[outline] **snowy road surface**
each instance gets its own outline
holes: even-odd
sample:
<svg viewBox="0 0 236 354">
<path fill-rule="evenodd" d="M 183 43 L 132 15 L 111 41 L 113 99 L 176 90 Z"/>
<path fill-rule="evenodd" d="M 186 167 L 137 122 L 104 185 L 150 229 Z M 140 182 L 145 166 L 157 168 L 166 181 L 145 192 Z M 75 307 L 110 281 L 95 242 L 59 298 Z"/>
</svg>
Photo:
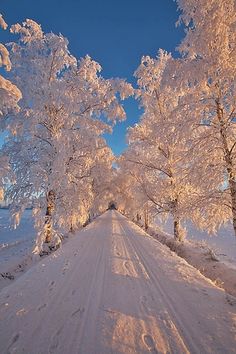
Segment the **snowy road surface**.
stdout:
<svg viewBox="0 0 236 354">
<path fill-rule="evenodd" d="M 61 249 L 38 263 L 16 281 L 1 291 L 0 296 L 0 353 L 57 354 L 156 353 L 236 353 L 236 299 L 227 295 L 203 277 L 200 273 L 155 240 L 146 235 L 142 230 L 115 211 L 108 211 L 78 234 Z"/>
</svg>

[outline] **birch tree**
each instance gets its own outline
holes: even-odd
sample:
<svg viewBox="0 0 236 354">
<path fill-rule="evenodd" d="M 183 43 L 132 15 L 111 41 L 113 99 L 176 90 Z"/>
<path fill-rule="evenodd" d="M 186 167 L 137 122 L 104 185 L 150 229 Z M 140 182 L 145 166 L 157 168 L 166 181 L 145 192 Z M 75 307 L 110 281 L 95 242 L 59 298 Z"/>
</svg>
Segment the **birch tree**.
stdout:
<svg viewBox="0 0 236 354">
<path fill-rule="evenodd" d="M 193 191 L 197 188 L 191 184 L 189 177 L 189 168 L 191 164 L 187 153 L 188 151 L 189 126 L 185 124 L 179 110 L 182 98 L 185 94 L 178 75 L 173 75 L 178 69 L 178 63 L 167 53 L 160 49 L 158 58 L 143 57 L 141 64 L 136 72 L 139 87 L 138 96 L 141 106 L 145 110 L 139 123 L 134 127 L 129 129 L 128 138 L 130 146 L 124 156 L 129 168 L 147 199 L 156 208 L 151 208 L 156 215 L 162 214 L 169 215 L 173 218 L 173 229 L 174 237 L 178 240 L 182 240 L 184 236 L 184 230 L 181 226 L 181 220 L 186 219 L 190 215 L 193 208 Z"/>
<path fill-rule="evenodd" d="M 179 48 L 187 64 L 185 68 L 185 77 L 191 90 L 191 94 L 185 97 L 185 107 L 183 114 L 187 121 L 191 122 L 194 133 L 194 138 L 192 146 L 193 155 L 198 155 L 194 169 L 202 172 L 197 174 L 205 191 L 205 195 L 201 196 L 207 201 L 202 207 L 200 214 L 205 221 L 203 226 L 214 229 L 230 218 L 233 222 L 234 229 L 236 235 L 236 182 L 235 178 L 236 156 L 236 132 L 235 117 L 236 101 L 235 97 L 236 89 L 236 6 L 234 0 L 211 0 L 207 1 L 185 0 L 177 0 L 181 14 L 179 22 L 186 26 L 186 35 Z"/>
<path fill-rule="evenodd" d="M 147 197 L 143 191 L 139 182 L 140 173 L 144 172 L 139 170 L 138 165 L 131 165 L 125 158 L 126 154 L 124 154 L 119 158 L 117 159 L 118 167 L 114 175 L 113 186 L 113 190 L 114 196 L 112 200 L 114 201 L 119 211 L 120 211 L 129 218 L 137 222 L 143 223 L 145 227 L 145 218 L 147 207 L 148 201 Z"/>
<path fill-rule="evenodd" d="M 99 149 L 98 139 L 105 131 L 110 130 L 115 121 L 125 119 L 125 112 L 117 97 L 124 99 L 132 93 L 132 87 L 121 80 L 105 80 L 100 75 L 101 67 L 88 56 L 78 61 L 68 52 L 68 42 L 62 35 L 44 34 L 40 26 L 32 20 L 27 20 L 21 25 L 13 25 L 11 31 L 20 35 L 20 43 L 13 43 L 11 58 L 13 65 L 12 78 L 19 86 L 23 93 L 23 98 L 21 104 L 21 113 L 16 116 L 15 129 L 18 135 L 7 144 L 4 149 L 10 154 L 10 161 L 16 176 L 16 183 L 10 187 L 8 193 L 13 202 L 12 208 L 17 220 L 31 199 L 36 217 L 36 225 L 39 230 L 35 252 L 40 252 L 45 241 L 51 249 L 61 242 L 54 227 L 67 223 L 65 210 L 69 210 L 73 219 L 75 212 L 84 212 L 90 207 L 84 201 L 90 200 L 91 190 L 85 182 L 90 180 L 90 170 L 96 159 L 96 153 Z M 85 196 L 73 205 L 76 199 L 71 197 L 76 185 L 83 190 L 78 191 Z M 71 218 L 67 220 L 71 225 Z"/>
</svg>

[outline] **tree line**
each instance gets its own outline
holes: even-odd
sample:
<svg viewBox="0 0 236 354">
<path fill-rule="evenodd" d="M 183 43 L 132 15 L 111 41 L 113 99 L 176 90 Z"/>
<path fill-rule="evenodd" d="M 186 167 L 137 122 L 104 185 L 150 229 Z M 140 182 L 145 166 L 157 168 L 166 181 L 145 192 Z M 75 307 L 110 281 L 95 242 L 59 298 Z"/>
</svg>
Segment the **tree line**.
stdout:
<svg viewBox="0 0 236 354">
<path fill-rule="evenodd" d="M 132 85 L 121 79 L 104 79 L 101 75 L 101 66 L 88 56 L 78 60 L 68 51 L 68 41 L 61 35 L 43 32 L 40 25 L 29 19 L 22 24 L 13 25 L 10 30 L 19 36 L 19 41 L 11 43 L 9 53 L 5 46 L 0 46 L 0 64 L 9 70 L 8 79 L 0 77 L 0 103 L 1 129 L 9 133 L 1 151 L 1 162 L 0 173 L 6 196 L 12 201 L 11 211 L 17 225 L 25 208 L 31 203 L 38 233 L 34 252 L 39 253 L 60 245 L 60 230 L 73 230 L 87 221 L 92 215 L 104 211 L 111 200 L 116 202 L 118 208 L 134 219 L 160 216 L 169 217 L 173 220 L 173 235 L 178 240 L 183 240 L 185 233 L 182 222 L 189 219 L 199 228 L 213 232 L 224 223 L 231 220 L 236 234 L 236 191 L 235 168 L 236 133 L 235 129 L 236 41 L 236 10 L 234 0 L 177 0 L 180 13 L 179 21 L 186 29 L 186 35 L 178 47 L 179 55 L 176 59 L 164 50 L 159 48 L 157 57 L 144 56 L 135 74 L 138 88 L 134 89 Z M 111 130 L 115 122 L 124 120 L 126 115 L 121 102 L 131 95 L 135 96 L 143 112 L 138 123 L 128 130 L 128 149 L 116 160 L 102 135 Z M 6 24 L 1 16 L 0 25 L 6 30 Z"/>
</svg>

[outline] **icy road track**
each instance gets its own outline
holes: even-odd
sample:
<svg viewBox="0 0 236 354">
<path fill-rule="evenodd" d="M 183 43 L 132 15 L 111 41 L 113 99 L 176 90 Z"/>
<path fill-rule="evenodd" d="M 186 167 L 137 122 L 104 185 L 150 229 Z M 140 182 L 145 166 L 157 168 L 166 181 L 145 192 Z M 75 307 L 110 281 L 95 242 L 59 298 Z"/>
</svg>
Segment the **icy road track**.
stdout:
<svg viewBox="0 0 236 354">
<path fill-rule="evenodd" d="M 146 235 L 142 230 L 115 211 L 108 211 L 69 241 L 64 247 L 35 265 L 29 271 L 8 287 L 4 288 L 0 294 L 0 353 L 53 354 L 160 353 L 236 353 L 236 299 L 228 296 L 203 277 L 200 273 L 155 240 Z"/>
</svg>

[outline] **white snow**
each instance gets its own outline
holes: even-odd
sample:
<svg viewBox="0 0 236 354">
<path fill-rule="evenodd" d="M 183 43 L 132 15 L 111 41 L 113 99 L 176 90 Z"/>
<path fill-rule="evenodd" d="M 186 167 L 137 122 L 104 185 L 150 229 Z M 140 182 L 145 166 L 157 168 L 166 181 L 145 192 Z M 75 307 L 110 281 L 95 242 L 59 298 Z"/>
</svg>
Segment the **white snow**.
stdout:
<svg viewBox="0 0 236 354">
<path fill-rule="evenodd" d="M 188 223 L 183 224 L 187 231 L 187 236 L 186 240 L 201 242 L 205 243 L 208 247 L 213 248 L 219 259 L 225 263 L 231 266 L 236 266 L 236 239 L 233 228 L 231 222 L 223 226 L 214 234 L 209 234 L 205 231 L 201 231 L 195 227 L 191 222 L 186 222 Z M 165 232 L 173 236 L 173 224 L 170 218 L 169 218 L 166 223 L 161 223 L 160 220 L 156 222 L 159 227 Z"/>
<path fill-rule="evenodd" d="M 62 248 L 36 264 L 25 274 L 0 292 L 0 353 L 26 353 L 41 354 L 52 353 L 63 354 L 149 353 L 236 353 L 235 339 L 236 335 L 236 298 L 227 295 L 187 263 L 116 211 L 108 211 L 79 233 Z"/>
<path fill-rule="evenodd" d="M 0 273 L 3 274 L 7 273 L 15 278 L 21 274 L 31 263 L 31 253 L 35 238 L 35 231 L 33 225 L 33 221 L 31 213 L 31 210 L 26 210 L 23 215 L 20 225 L 17 229 L 12 229 L 10 219 L 10 214 L 8 209 L 0 209 Z M 4 277 L 0 276 L 0 289 L 9 284 L 12 281 Z"/>
<path fill-rule="evenodd" d="M 5 31 L 7 28 L 7 24 L 4 19 L 1 13 L 0 16 L 0 27 L 4 29 Z"/>
<path fill-rule="evenodd" d="M 35 234 L 34 225 L 33 227 L 32 211 L 30 210 L 26 210 L 22 216 L 21 221 L 19 227 L 15 229 L 11 227 L 10 214 L 9 209 L 0 209 L 0 249 L 7 248 L 12 246 L 17 242 L 21 243 L 34 238 Z"/>
<path fill-rule="evenodd" d="M 220 229 L 218 235 L 210 237 L 210 236 L 200 232 L 192 227 L 192 229 L 190 228 L 191 224 L 187 224 L 188 230 L 192 230 L 192 233 L 185 242 L 181 242 L 175 241 L 173 234 L 171 234 L 162 230 L 164 229 L 171 232 L 170 224 L 170 220 L 164 225 L 158 225 L 155 223 L 148 229 L 148 233 L 164 245 L 166 245 L 179 256 L 184 259 L 190 264 L 201 272 L 205 276 L 210 279 L 216 284 L 230 294 L 236 297 L 236 263 L 234 257 L 230 257 L 229 254 L 234 255 L 232 251 L 236 250 L 235 245 L 236 241 L 231 232 L 232 228 L 230 224 L 225 227 Z M 219 241 L 220 248 L 214 245 L 209 241 L 217 237 L 218 236 L 217 240 Z M 221 253 L 223 249 L 225 253 Z"/>
</svg>

